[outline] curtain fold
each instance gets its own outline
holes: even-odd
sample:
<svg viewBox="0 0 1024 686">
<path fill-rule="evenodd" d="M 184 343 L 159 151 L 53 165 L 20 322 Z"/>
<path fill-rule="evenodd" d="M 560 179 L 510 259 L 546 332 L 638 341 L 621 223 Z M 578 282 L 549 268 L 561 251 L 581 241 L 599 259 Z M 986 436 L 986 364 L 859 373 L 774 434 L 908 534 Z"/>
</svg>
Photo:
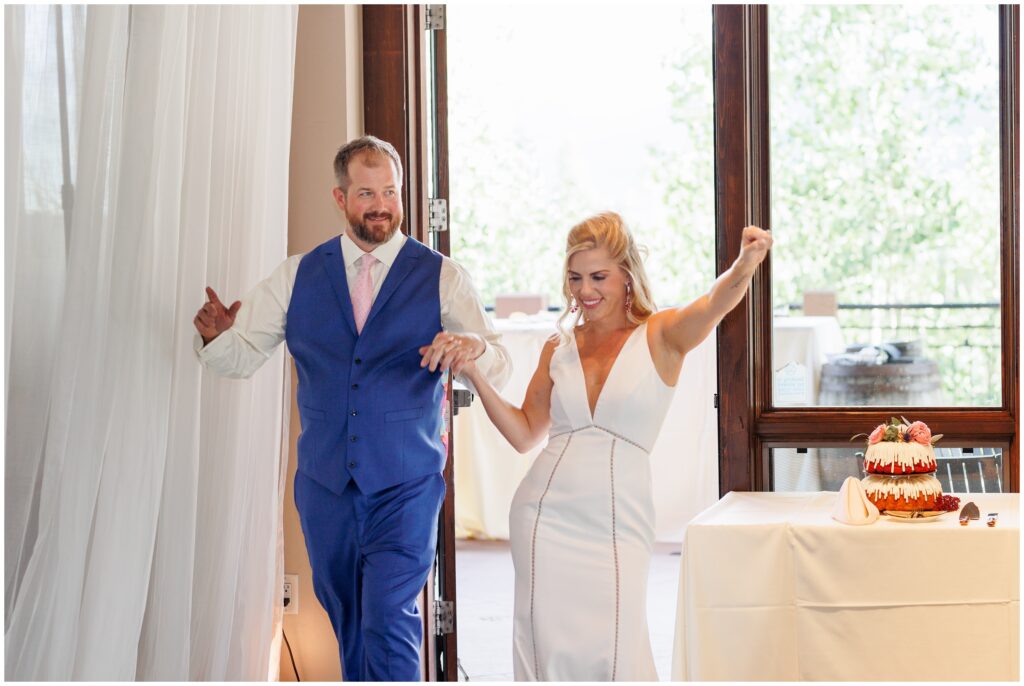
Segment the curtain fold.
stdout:
<svg viewBox="0 0 1024 686">
<path fill-rule="evenodd" d="M 8 532 L 6 674 L 16 680 L 265 679 L 277 669 L 272 653 L 280 572 L 279 535 L 284 358 L 281 350 L 249 381 L 236 382 L 203 376 L 194 355 L 192 319 L 208 284 L 233 300 L 272 270 L 286 255 L 287 191 L 296 7 L 90 6 L 80 16 L 84 47 L 71 71 L 80 74 L 80 95 L 76 95 L 75 188 L 63 299 L 57 306 L 52 370 L 36 383 L 44 389 L 45 419 L 13 443 L 13 415 L 23 392 L 14 382 L 23 363 L 17 345 L 9 354 L 7 462 L 8 494 L 12 473 L 36 476 L 40 493 L 18 506 L 38 519 L 36 531 L 18 519 L 19 534 Z M 35 153 L 28 139 L 11 136 L 12 85 L 25 91 L 29 82 L 9 79 L 18 69 L 17 47 L 7 43 L 7 198 L 29 196 L 25 174 L 11 176 L 13 146 L 25 157 Z M 31 324 L 18 317 L 19 304 L 43 279 L 27 276 L 5 308 L 8 340 L 17 339 Z M 33 13 L 61 11 L 54 8 L 6 8 L 8 39 L 20 22 L 27 32 Z M 25 244 L 26 225 L 7 212 L 7 246 Z M 26 550 L 23 573 L 11 568 L 11 550 Z M 21 279 L 23 249 L 17 247 L 15 268 Z M 64 271 L 63 254 L 50 259 Z"/>
</svg>

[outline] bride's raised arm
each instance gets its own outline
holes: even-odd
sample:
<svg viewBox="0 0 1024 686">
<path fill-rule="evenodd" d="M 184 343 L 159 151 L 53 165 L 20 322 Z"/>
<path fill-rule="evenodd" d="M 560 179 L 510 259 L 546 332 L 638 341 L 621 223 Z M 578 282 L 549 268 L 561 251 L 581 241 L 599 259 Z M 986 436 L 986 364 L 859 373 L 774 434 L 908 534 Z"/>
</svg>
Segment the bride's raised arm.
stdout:
<svg viewBox="0 0 1024 686">
<path fill-rule="evenodd" d="M 667 346 L 682 356 L 697 346 L 734 307 L 740 303 L 750 283 L 757 266 L 764 260 L 773 242 L 770 232 L 755 226 L 748 226 L 743 229 L 740 255 L 729 269 L 719 276 L 707 293 L 685 306 L 660 312 L 653 316 L 662 320 L 660 329 L 662 337 Z"/>
</svg>

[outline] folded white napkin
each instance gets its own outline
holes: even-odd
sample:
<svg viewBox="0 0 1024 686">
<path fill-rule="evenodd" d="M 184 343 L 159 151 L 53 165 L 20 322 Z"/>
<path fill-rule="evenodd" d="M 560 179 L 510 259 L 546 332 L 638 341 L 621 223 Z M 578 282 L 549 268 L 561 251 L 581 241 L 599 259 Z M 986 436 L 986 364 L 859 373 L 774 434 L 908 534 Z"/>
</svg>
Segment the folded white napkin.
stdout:
<svg viewBox="0 0 1024 686">
<path fill-rule="evenodd" d="M 874 523 L 880 516 L 879 510 L 867 497 L 861 481 L 855 477 L 849 476 L 844 482 L 839 492 L 832 514 L 833 519 L 845 524 L 854 525 L 862 525 Z"/>
</svg>

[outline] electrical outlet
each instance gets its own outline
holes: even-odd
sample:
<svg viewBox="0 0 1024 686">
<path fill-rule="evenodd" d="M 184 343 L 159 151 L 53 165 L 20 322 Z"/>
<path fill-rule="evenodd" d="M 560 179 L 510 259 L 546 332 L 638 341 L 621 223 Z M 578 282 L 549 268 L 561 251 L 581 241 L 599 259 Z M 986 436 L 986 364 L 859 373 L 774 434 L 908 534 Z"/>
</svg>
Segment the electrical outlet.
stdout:
<svg viewBox="0 0 1024 686">
<path fill-rule="evenodd" d="M 298 575 L 290 574 L 283 574 L 283 599 L 282 601 L 284 614 L 298 614 Z"/>
</svg>

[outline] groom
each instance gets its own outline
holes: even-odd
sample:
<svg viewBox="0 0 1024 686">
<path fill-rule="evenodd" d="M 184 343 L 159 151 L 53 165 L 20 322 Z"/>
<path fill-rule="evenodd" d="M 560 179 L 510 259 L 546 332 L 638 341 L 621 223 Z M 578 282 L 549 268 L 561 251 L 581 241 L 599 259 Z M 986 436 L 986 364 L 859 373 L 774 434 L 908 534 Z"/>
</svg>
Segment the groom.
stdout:
<svg viewBox="0 0 1024 686">
<path fill-rule="evenodd" d="M 226 376 L 250 376 L 282 341 L 286 341 L 298 369 L 298 404 L 302 427 L 294 492 L 312 569 L 315 592 L 337 633 L 345 681 L 419 681 L 422 626 L 416 603 L 434 559 L 438 512 L 444 496 L 443 371 L 472 359 L 495 385 L 503 385 L 511 371 L 508 358 L 466 272 L 455 263 L 400 232 L 402 167 L 398 154 L 389 143 L 368 135 L 344 145 L 336 155 L 334 199 L 348 220 L 347 230 L 306 254 L 290 257 L 241 301 L 225 307 L 213 290 L 193 321 L 203 341 L 197 353 L 205 367 Z"/>
</svg>

